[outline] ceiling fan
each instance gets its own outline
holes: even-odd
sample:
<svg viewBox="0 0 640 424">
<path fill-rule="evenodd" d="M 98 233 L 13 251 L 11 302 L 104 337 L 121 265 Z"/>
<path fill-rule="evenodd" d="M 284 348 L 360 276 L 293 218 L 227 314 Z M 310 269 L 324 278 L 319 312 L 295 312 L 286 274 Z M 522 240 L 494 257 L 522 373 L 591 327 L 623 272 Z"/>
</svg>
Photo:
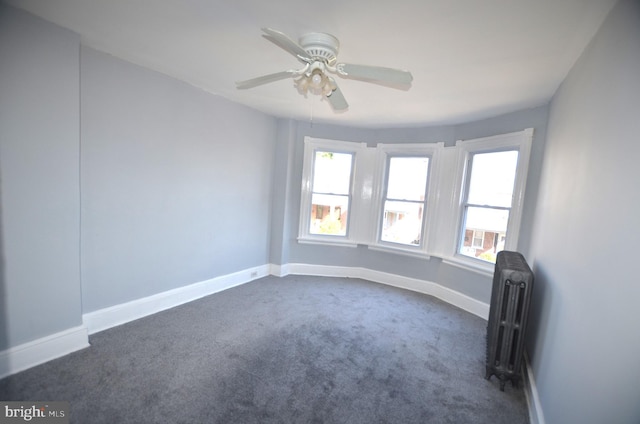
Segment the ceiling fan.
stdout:
<svg viewBox="0 0 640 424">
<path fill-rule="evenodd" d="M 301 94 L 311 93 L 324 96 L 329 102 L 334 111 L 342 111 L 348 109 L 348 104 L 346 100 L 332 75 L 381 84 L 395 88 L 408 89 L 413 79 L 410 72 L 403 70 L 374 66 L 337 63 L 337 56 L 339 48 L 339 40 L 332 35 L 324 33 L 311 33 L 301 36 L 298 43 L 283 33 L 269 28 L 263 28 L 263 37 L 295 56 L 304 66 L 297 70 L 293 69 L 263 76 L 235 83 L 238 89 L 247 89 L 260 85 L 292 77 L 294 81 L 295 86 Z"/>
</svg>

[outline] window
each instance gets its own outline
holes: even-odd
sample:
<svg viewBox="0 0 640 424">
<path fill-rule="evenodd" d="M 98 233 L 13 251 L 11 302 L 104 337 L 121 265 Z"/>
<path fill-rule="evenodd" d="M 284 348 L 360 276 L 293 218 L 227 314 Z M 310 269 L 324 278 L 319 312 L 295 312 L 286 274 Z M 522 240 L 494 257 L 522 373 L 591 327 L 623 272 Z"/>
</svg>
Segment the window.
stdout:
<svg viewBox="0 0 640 424">
<path fill-rule="evenodd" d="M 472 230 L 472 240 L 471 247 L 478 249 L 479 248 L 481 249 L 484 245 L 484 231 Z M 469 230 L 465 230 L 465 238 L 467 234 L 468 234 Z M 466 243 L 468 239 L 466 237 L 465 239 L 465 246 L 467 245 Z"/>
<path fill-rule="evenodd" d="M 457 230 L 458 237 L 454 255 L 460 259 L 469 258 L 475 264 L 483 263 L 494 265 L 498 251 L 506 250 L 516 250 L 521 217 L 532 130 L 475 140 L 457 142 L 458 147 L 460 202 L 454 215 L 458 217 Z"/>
<path fill-rule="evenodd" d="M 419 144 L 378 144 L 376 148 L 377 160 L 373 165 L 378 176 L 374 184 L 375 194 L 372 199 L 372 210 L 378 212 L 372 220 L 375 231 L 369 244 L 369 248 L 387 250 L 424 257 L 428 256 L 427 248 L 431 225 L 433 225 L 434 193 L 432 179 L 439 154 L 444 147 L 443 143 Z"/>
<path fill-rule="evenodd" d="M 425 156 L 413 156 L 407 157 L 393 156 L 388 158 L 386 181 L 383 193 L 383 218 L 381 222 L 380 241 L 416 246 L 421 244 L 426 195 L 427 179 L 429 164 L 429 158 Z"/>
<path fill-rule="evenodd" d="M 366 145 L 328 140 L 305 138 L 305 148 L 303 168 L 303 187 L 301 199 L 301 210 L 299 236 L 298 241 L 334 244 L 355 244 L 351 226 L 352 218 L 354 189 L 356 185 L 355 174 L 356 163 L 362 150 Z"/>
<path fill-rule="evenodd" d="M 309 233 L 316 234 L 346 236 L 351 193 L 350 192 L 353 157 L 353 153 L 342 153 L 329 151 L 315 150 L 313 166 L 313 177 L 311 183 L 311 211 Z"/>
<path fill-rule="evenodd" d="M 476 153 L 469 155 L 469 178 L 466 184 L 465 199 L 463 203 L 462 226 L 464 237 L 457 250 L 461 254 L 494 263 L 498 252 L 504 249 L 504 244 L 499 241 L 506 239 L 507 226 L 512 205 L 513 192 L 518 155 L 518 150 L 511 150 L 498 152 Z M 474 234 L 470 243 L 468 240 L 468 233 Z"/>
</svg>

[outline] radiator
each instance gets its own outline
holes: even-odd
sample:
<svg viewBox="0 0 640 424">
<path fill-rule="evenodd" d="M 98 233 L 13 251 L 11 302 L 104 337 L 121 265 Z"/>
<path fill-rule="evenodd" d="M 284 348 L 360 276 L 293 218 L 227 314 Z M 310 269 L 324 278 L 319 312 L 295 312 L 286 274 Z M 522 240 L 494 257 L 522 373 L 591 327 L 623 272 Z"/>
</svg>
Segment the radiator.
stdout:
<svg viewBox="0 0 640 424">
<path fill-rule="evenodd" d="M 505 251 L 500 251 L 497 256 L 493 280 L 489 319 L 487 330 L 486 374 L 485 378 L 489 379 L 494 375 L 500 380 L 500 390 L 504 391 L 506 381 L 511 381 L 513 386 L 517 388 L 522 376 L 522 359 L 524 351 L 525 332 L 526 328 L 533 282 L 533 274 L 523 256 L 519 252 Z"/>
</svg>

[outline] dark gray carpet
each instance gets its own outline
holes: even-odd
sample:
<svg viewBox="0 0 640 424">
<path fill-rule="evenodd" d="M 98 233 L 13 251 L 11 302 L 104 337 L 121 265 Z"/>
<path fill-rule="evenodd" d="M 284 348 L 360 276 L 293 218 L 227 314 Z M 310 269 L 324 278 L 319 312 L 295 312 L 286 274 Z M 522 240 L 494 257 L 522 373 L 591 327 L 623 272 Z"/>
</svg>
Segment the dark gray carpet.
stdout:
<svg viewBox="0 0 640 424">
<path fill-rule="evenodd" d="M 1 380 L 0 395 L 1 400 L 23 400 L 70 401 L 72 422 L 77 423 L 489 423 L 529 423 L 523 390 L 508 385 L 501 393 L 497 379 L 484 380 L 486 321 L 431 297 L 370 282 L 351 279 L 291 276 L 283 278 L 268 277 L 90 336 L 91 347 Z"/>
</svg>

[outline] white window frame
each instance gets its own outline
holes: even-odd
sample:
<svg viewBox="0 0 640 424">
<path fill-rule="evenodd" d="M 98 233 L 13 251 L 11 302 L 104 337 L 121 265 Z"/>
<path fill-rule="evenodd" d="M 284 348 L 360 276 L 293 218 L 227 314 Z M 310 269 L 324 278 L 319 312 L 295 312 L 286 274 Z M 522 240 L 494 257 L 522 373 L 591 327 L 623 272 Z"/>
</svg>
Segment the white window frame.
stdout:
<svg viewBox="0 0 640 424">
<path fill-rule="evenodd" d="M 405 143 L 391 144 L 379 143 L 376 148 L 375 175 L 375 191 L 372 201 L 373 216 L 371 220 L 373 226 L 369 229 L 370 235 L 369 249 L 380 250 L 420 257 L 429 258 L 429 241 L 434 223 L 435 216 L 434 212 L 436 199 L 435 182 L 438 171 L 439 156 L 445 144 L 441 143 L 425 143 L 415 144 Z M 429 157 L 429 167 L 427 177 L 420 245 L 414 246 L 384 241 L 381 238 L 385 193 L 388 176 L 388 169 L 391 157 L 425 157 Z"/>
<path fill-rule="evenodd" d="M 359 164 L 366 155 L 366 143 L 346 142 L 308 137 L 304 138 L 304 151 L 299 228 L 298 242 L 307 243 L 355 247 L 358 243 L 359 226 L 355 224 L 358 220 L 354 218 L 361 207 L 361 203 L 358 198 L 358 190 L 362 183 L 362 172 L 358 172 L 360 168 Z M 327 151 L 339 153 L 347 153 L 353 155 L 349 196 L 349 206 L 346 235 L 328 235 L 314 234 L 310 232 L 310 224 L 314 159 L 316 151 Z"/>
<path fill-rule="evenodd" d="M 463 227 L 464 199 L 469 182 L 468 175 L 470 171 L 469 166 L 471 156 L 478 153 L 488 153 L 509 150 L 515 150 L 519 151 L 513 193 L 513 199 L 508 222 L 504 250 L 517 250 L 521 223 L 533 132 L 532 127 L 522 131 L 471 140 L 460 140 L 456 142 L 455 166 L 451 166 L 448 177 L 455 181 L 449 212 L 454 219 L 449 222 L 449 245 L 445 250 L 443 262 L 480 272 L 486 275 L 493 275 L 495 264 L 458 253 L 459 244 L 463 237 Z"/>
</svg>

